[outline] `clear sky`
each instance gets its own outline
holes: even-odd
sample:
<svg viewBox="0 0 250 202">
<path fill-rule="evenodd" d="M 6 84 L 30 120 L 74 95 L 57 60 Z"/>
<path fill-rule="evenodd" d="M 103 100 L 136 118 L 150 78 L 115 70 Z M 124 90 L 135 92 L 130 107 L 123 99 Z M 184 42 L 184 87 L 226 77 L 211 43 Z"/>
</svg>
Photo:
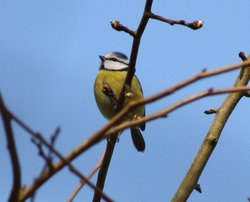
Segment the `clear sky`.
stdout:
<svg viewBox="0 0 250 202">
<path fill-rule="evenodd" d="M 0 0 L 0 89 L 5 101 L 11 110 L 34 130 L 39 131 L 48 139 L 57 126 L 61 127 L 61 132 L 56 145 L 57 149 L 66 155 L 96 131 L 107 123 L 96 106 L 93 94 L 93 85 L 100 63 L 98 55 L 114 51 L 120 51 L 130 55 L 132 38 L 125 33 L 113 31 L 109 22 L 116 19 L 132 29 L 136 28 L 141 17 L 145 1 L 112 0 L 108 1 L 78 1 L 50 0 L 38 1 L 30 0 L 14 1 Z M 249 18 L 249 0 L 228 1 L 224 0 L 200 1 L 196 0 L 184 1 L 172 1 L 154 0 L 153 13 L 177 20 L 183 19 L 188 21 L 203 20 L 205 24 L 201 30 L 194 31 L 182 26 L 171 26 L 155 20 L 150 21 L 142 38 L 138 57 L 136 74 L 140 79 L 146 97 L 153 95 L 199 72 L 205 68 L 209 70 L 240 62 L 237 54 L 241 51 L 250 54 L 249 38 L 250 34 Z M 144 135 L 147 146 L 145 153 L 139 153 L 134 149 L 128 130 L 124 133 L 116 147 L 107 178 L 105 192 L 118 202 L 159 201 L 170 201 L 191 164 L 209 128 L 214 116 L 203 115 L 203 110 L 220 107 L 226 95 L 222 95 L 203 99 L 180 109 L 171 114 L 167 118 L 148 123 Z M 250 110 L 249 101 L 246 97 L 237 106 L 223 131 L 221 138 L 200 179 L 203 193 L 193 192 L 189 200 L 193 202 L 230 201 L 246 201 L 250 193 L 250 145 L 248 128 Z M 14 130 L 22 167 L 23 184 L 29 185 L 40 172 L 44 161 L 38 156 L 36 147 L 30 143 L 30 136 L 14 123 Z M 204 80 L 190 86 L 163 100 L 147 106 L 147 114 L 159 111 L 180 100 L 211 87 L 218 88 L 231 87 L 239 71 L 229 73 Z M 79 182 L 66 168 L 41 188 L 36 197 L 36 202 L 65 201 L 72 194 Z M 0 201 L 6 201 L 11 185 L 11 170 L 2 123 L 0 123 L 0 155 L 1 169 Z M 76 160 L 74 165 L 87 175 L 96 164 L 105 148 L 105 141 L 103 141 Z M 92 201 L 93 191 L 86 186 L 77 197 L 75 201 Z"/>
</svg>

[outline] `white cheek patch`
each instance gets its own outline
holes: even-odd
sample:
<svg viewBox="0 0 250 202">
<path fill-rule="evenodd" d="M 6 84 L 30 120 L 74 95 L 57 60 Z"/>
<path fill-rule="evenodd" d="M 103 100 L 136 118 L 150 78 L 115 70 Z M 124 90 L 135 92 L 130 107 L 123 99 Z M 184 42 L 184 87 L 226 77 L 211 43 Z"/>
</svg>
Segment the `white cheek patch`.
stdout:
<svg viewBox="0 0 250 202">
<path fill-rule="evenodd" d="M 129 67 L 128 66 L 128 65 L 125 64 L 118 61 L 106 60 L 104 63 L 104 68 L 110 70 L 121 70 Z"/>
</svg>

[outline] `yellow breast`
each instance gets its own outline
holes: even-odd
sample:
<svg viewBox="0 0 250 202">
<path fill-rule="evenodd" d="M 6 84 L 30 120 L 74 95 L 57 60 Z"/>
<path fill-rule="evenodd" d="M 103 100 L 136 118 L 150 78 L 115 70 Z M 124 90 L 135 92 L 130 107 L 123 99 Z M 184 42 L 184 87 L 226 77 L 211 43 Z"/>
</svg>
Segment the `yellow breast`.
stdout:
<svg viewBox="0 0 250 202">
<path fill-rule="evenodd" d="M 114 100 L 118 100 L 124 83 L 127 72 L 125 71 L 118 71 L 100 70 L 97 77 L 95 81 L 94 88 L 95 98 L 100 111 L 104 116 L 108 119 L 112 118 L 115 114 L 116 101 L 115 103 Z M 132 81 L 131 88 L 132 97 L 130 98 L 126 98 L 124 104 L 125 105 L 133 100 L 135 100 L 143 98 L 143 94 L 140 83 L 137 77 L 135 76 L 134 76 Z M 145 115 L 145 108 L 144 106 L 140 106 L 128 113 L 127 118 L 131 118 L 132 119 L 135 115 L 141 117 Z M 115 99 L 112 99 L 102 91 L 104 85 L 108 85 L 112 90 Z"/>
</svg>

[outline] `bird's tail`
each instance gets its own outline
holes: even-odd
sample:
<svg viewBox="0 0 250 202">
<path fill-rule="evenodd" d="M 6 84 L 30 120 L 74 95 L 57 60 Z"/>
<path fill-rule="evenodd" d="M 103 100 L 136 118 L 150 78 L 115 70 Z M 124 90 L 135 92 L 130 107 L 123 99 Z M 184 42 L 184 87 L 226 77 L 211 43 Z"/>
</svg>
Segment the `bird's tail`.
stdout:
<svg viewBox="0 0 250 202">
<path fill-rule="evenodd" d="M 143 152 L 144 151 L 146 146 L 145 143 L 144 139 L 141 133 L 139 128 L 130 128 L 131 132 L 131 138 L 132 136 L 133 143 L 135 147 L 139 152 Z"/>
</svg>

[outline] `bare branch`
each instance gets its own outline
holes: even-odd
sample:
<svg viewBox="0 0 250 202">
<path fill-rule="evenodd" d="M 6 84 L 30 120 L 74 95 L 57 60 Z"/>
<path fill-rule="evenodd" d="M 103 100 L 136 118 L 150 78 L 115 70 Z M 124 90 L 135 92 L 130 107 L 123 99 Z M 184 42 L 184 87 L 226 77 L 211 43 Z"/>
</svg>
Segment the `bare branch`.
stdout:
<svg viewBox="0 0 250 202">
<path fill-rule="evenodd" d="M 173 198 L 172 201 L 173 202 L 187 201 L 188 198 L 194 189 L 198 181 L 200 176 L 208 161 L 220 137 L 222 131 L 227 121 L 235 107 L 244 95 L 244 91 L 240 91 L 238 92 L 230 93 L 227 97 L 222 105 L 217 112 L 214 120 L 194 160 L 190 168 Z M 235 88 L 239 87 L 243 87 L 247 85 L 249 81 L 250 77 L 250 66 L 247 68 L 242 69 L 234 85 Z M 244 62 L 250 61 L 250 57 Z"/>
<path fill-rule="evenodd" d="M 29 187 L 22 189 L 22 192 L 18 195 L 19 199 L 14 201 L 24 201 L 28 198 L 35 194 L 36 190 L 46 181 L 63 167 L 68 165 L 69 170 L 82 180 L 83 180 L 94 190 L 99 190 L 96 192 L 100 192 L 101 197 L 107 201 L 112 202 L 113 200 L 104 193 L 97 187 L 92 183 L 83 175 L 82 175 L 80 171 L 73 166 L 67 158 L 66 158 L 46 141 L 41 134 L 35 132 L 25 124 L 17 117 L 6 108 L 5 109 L 5 110 L 9 117 L 25 130 L 26 130 L 29 135 L 33 138 L 34 138 L 38 141 L 39 141 L 58 157 L 61 161 L 59 162 L 62 167 L 58 169 L 57 165 L 52 165 L 52 169 L 48 169 L 44 172 L 42 176 L 41 176 Z M 0 102 L 0 106 L 2 106 L 1 104 Z"/>
<path fill-rule="evenodd" d="M 49 149 L 48 147 L 48 151 L 47 155 L 46 152 L 44 150 L 43 145 L 40 141 L 35 138 L 33 138 L 31 139 L 32 143 L 34 143 L 38 149 L 39 153 L 39 154 L 44 160 L 45 164 L 43 168 L 42 169 L 40 176 L 42 176 L 44 172 L 48 169 L 51 170 L 53 169 L 53 164 L 52 166 L 53 160 L 53 152 L 50 148 L 55 148 L 55 144 L 60 132 L 60 128 L 58 127 L 52 135 L 50 139 L 50 147 Z"/>
<path fill-rule="evenodd" d="M 11 190 L 11 191 L 8 202 L 14 202 L 18 201 L 19 194 L 21 189 L 21 169 L 17 150 L 14 135 L 12 129 L 11 122 L 12 118 L 7 109 L 2 98 L 1 93 L 0 95 L 0 111 L 2 116 L 3 122 L 4 127 L 7 141 L 7 145 L 11 161 L 13 178 L 13 184 Z"/>
<path fill-rule="evenodd" d="M 123 31 L 129 34 L 133 37 L 137 36 L 136 35 L 136 33 L 125 26 L 124 26 L 118 21 L 111 21 L 111 24 L 112 28 L 116 30 L 117 31 Z"/>
<path fill-rule="evenodd" d="M 42 145 L 41 142 L 37 141 L 36 139 L 32 138 L 31 141 L 38 149 L 38 153 L 40 157 L 41 156 L 45 163 L 42 169 L 40 176 L 42 176 L 46 169 L 53 169 L 52 164 L 52 158 L 50 158 L 46 155 Z"/>
<path fill-rule="evenodd" d="M 150 18 L 158 20 L 169 24 L 173 26 L 174 25 L 181 25 L 185 26 L 194 30 L 200 29 L 202 26 L 203 28 L 204 22 L 200 20 L 195 21 L 190 23 L 183 20 L 178 20 L 180 21 L 165 18 L 161 16 L 155 14 L 151 12 L 152 13 L 148 13 L 148 14 Z"/>
<path fill-rule="evenodd" d="M 148 15 L 145 13 L 151 12 L 151 8 L 153 0 L 147 0 L 145 5 L 144 12 L 137 30 L 134 36 L 134 38 L 131 52 L 129 65 L 128 70 L 124 84 L 119 97 L 117 106 L 116 111 L 117 112 L 121 111 L 123 104 L 125 100 L 125 93 L 124 93 L 127 86 L 131 86 L 131 84 L 135 71 L 136 62 L 141 38 L 149 19 Z M 119 133 L 118 133 L 111 135 L 111 136 L 107 142 L 106 150 L 103 163 L 98 174 L 98 177 L 96 185 L 98 187 L 99 187 L 102 191 L 104 186 L 106 177 L 110 163 L 117 140 Z M 97 202 L 100 201 L 100 194 L 96 191 L 92 200 Z"/>
</svg>

